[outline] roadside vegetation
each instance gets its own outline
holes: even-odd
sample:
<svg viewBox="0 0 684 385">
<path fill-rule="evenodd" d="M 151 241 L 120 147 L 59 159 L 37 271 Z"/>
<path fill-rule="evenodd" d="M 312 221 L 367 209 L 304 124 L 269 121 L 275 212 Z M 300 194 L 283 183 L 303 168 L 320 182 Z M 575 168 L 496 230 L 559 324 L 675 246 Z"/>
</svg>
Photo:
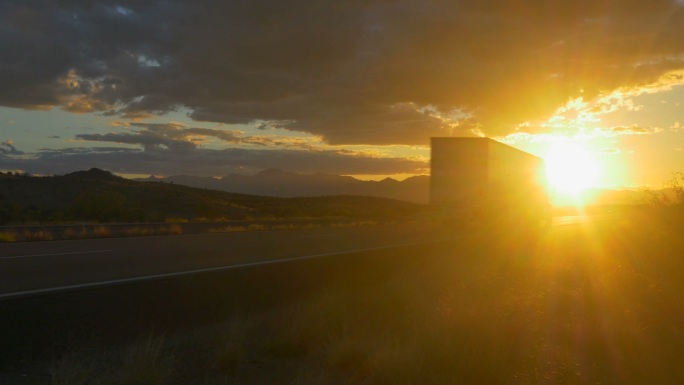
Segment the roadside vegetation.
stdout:
<svg viewBox="0 0 684 385">
<path fill-rule="evenodd" d="M 662 219 L 671 222 L 673 226 L 684 224 L 684 172 L 677 172 L 672 175 L 671 179 L 666 182 L 664 188 L 660 190 L 642 189 L 647 196 L 643 203 L 646 208 Z"/>
<path fill-rule="evenodd" d="M 125 225 L 82 225 L 51 227 L 33 227 L 6 228 L 0 231 L 0 243 L 25 242 L 102 238 L 155 236 L 172 235 L 181 235 L 185 233 L 182 222 L 177 223 Z M 303 221 L 293 223 L 273 221 L 264 223 L 232 224 L 228 221 L 224 224 L 214 222 L 207 229 L 207 233 L 216 233 L 283 230 L 289 230 L 310 228 L 367 226 L 383 224 L 387 225 L 395 222 L 389 221 L 380 222 L 369 220 L 347 221 L 326 221 L 322 222 L 314 221 L 309 222 Z"/>
<path fill-rule="evenodd" d="M 178 224 L 165 224 L 163 225 L 145 225 L 119 226 L 115 227 L 104 225 L 85 225 L 68 227 L 64 229 L 58 227 L 54 228 L 40 228 L 32 229 L 31 227 L 14 229 L 10 228 L 0 231 L 0 243 L 64 240 L 121 237 L 151 236 L 168 235 L 178 235 L 183 234 L 183 228 Z"/>
<path fill-rule="evenodd" d="M 676 384 L 684 382 L 684 368 L 679 364 L 684 353 L 681 321 L 684 317 L 684 303 L 680 298 L 684 288 L 684 240 L 668 220 L 653 209 L 615 214 L 610 220 L 585 225 L 553 227 L 547 235 L 525 241 L 512 231 L 487 234 L 441 247 L 438 251 L 405 259 L 387 269 L 339 272 L 316 291 L 259 311 L 236 311 L 222 321 L 178 334 L 152 333 L 129 346 L 95 351 L 76 348 L 49 364 L 51 384 L 304 384 L 612 384 Z"/>
<path fill-rule="evenodd" d="M 246 225 L 232 225 L 228 224 L 224 226 L 214 227 L 209 229 L 209 232 L 215 233 L 230 232 L 258 231 L 273 230 L 287 230 L 311 228 L 334 227 L 348 227 L 365 226 L 378 225 L 381 223 L 377 221 L 365 220 L 367 221 L 342 221 L 338 222 L 332 221 L 327 223 L 313 222 L 289 223 L 285 223 L 281 224 L 277 223 L 272 223 L 267 225 L 258 223 L 254 223 Z M 383 224 L 389 224 L 392 222 L 383 222 Z"/>
</svg>

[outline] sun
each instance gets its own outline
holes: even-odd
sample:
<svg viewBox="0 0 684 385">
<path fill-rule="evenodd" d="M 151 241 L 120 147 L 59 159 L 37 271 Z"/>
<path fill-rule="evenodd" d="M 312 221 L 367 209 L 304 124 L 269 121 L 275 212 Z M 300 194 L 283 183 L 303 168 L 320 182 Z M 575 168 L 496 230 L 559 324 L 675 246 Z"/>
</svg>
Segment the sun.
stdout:
<svg viewBox="0 0 684 385">
<path fill-rule="evenodd" d="M 552 147 L 545 159 L 547 176 L 550 186 L 559 193 L 574 194 L 580 193 L 588 188 L 595 186 L 598 181 L 601 171 L 598 163 L 592 154 L 588 150 L 577 145 L 566 143 L 558 143 Z"/>
</svg>

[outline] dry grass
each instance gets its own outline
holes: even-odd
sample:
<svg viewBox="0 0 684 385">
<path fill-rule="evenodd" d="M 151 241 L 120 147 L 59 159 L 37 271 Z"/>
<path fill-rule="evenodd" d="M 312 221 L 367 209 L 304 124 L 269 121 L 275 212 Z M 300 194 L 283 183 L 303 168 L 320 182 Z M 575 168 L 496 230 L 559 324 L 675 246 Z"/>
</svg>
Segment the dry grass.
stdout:
<svg viewBox="0 0 684 385">
<path fill-rule="evenodd" d="M 50 241 L 54 239 L 54 235 L 50 231 L 44 230 L 38 230 L 36 231 L 24 231 L 22 238 L 26 241 Z"/>
<path fill-rule="evenodd" d="M 128 385 L 162 385 L 171 383 L 173 372 L 173 354 L 167 350 L 164 350 L 164 338 L 160 336 L 151 335 L 146 338 L 137 342 L 129 347 L 125 352 L 123 361 L 117 375 L 118 377 L 118 383 Z"/>
<path fill-rule="evenodd" d="M 190 221 L 186 218 L 182 218 L 170 217 L 171 218 L 166 218 L 164 221 L 168 223 L 187 223 Z"/>
<path fill-rule="evenodd" d="M 121 231 L 121 236 L 126 237 L 149 236 L 153 235 L 155 233 L 155 229 L 150 226 L 145 227 L 143 226 L 138 226 L 136 227 L 126 228 Z"/>
<path fill-rule="evenodd" d="M 80 353 L 72 353 L 61 358 L 53 362 L 49 369 L 49 375 L 51 379 L 51 385 L 85 385 L 92 384 L 95 377 L 98 376 L 97 371 L 97 367 L 93 362 L 93 358 Z"/>
<path fill-rule="evenodd" d="M 217 344 L 213 351 L 214 368 L 223 373 L 233 374 L 244 364 L 247 359 L 247 353 L 249 349 L 248 339 L 249 335 L 255 332 L 251 326 L 252 320 L 247 316 L 243 314 L 238 314 L 233 316 L 228 322 L 215 330 Z"/>
<path fill-rule="evenodd" d="M 234 232 L 258 231 L 268 230 L 267 226 L 260 224 L 253 223 L 246 226 L 234 225 L 227 226 L 216 228 L 209 229 L 209 232 L 213 233 Z"/>
<path fill-rule="evenodd" d="M 0 233 L 0 242 L 35 241 L 48 241 L 60 239 L 70 240 L 77 239 L 100 238 L 123 237 L 151 236 L 162 235 L 179 235 L 183 234 L 183 228 L 178 223 L 158 226 L 145 226 L 125 227 L 114 232 L 111 226 L 104 225 L 93 227 L 69 228 L 61 232 L 57 231 L 45 230 L 5 231 Z"/>
<path fill-rule="evenodd" d="M 319 223 L 307 223 L 303 224 L 277 224 L 270 227 L 274 230 L 279 230 L 300 229 L 306 229 L 319 228 L 323 227 L 323 225 Z"/>
<path fill-rule="evenodd" d="M 213 228 L 209 229 L 210 234 L 211 233 L 215 233 L 234 232 L 242 232 L 247 231 L 247 227 L 245 226 L 225 226 L 223 227 Z"/>
<path fill-rule="evenodd" d="M 145 225 L 124 227 L 114 230 L 109 226 L 105 225 L 97 226 L 85 226 L 81 228 L 68 228 L 60 232 L 55 232 L 48 230 L 4 231 L 0 232 L 0 243 L 6 242 L 29 241 L 47 241 L 59 239 L 71 240 L 76 239 L 149 236 L 166 235 L 180 235 L 184 234 L 181 220 L 169 220 L 167 225 L 151 226 Z M 209 229 L 208 232 L 213 233 L 282 230 L 314 228 L 319 228 L 325 225 L 317 223 L 283 224 L 274 224 L 266 225 L 258 223 L 252 223 L 246 226 L 240 225 L 231 225 Z M 336 227 L 345 227 L 378 225 L 378 221 L 354 221 L 333 223 L 325 226 Z"/>
<path fill-rule="evenodd" d="M 15 242 L 17 241 L 17 237 L 15 233 L 14 232 L 10 232 L 2 231 L 4 232 L 0 232 L 0 243 L 8 243 Z"/>
<path fill-rule="evenodd" d="M 80 228 L 82 229 L 67 229 L 64 233 L 63 235 L 64 239 L 84 239 L 92 237 L 91 233 L 86 229 L 84 228 Z"/>
<path fill-rule="evenodd" d="M 153 236 L 158 235 L 179 235 L 183 234 L 183 228 L 178 224 L 170 224 L 172 225 L 154 226 L 141 226 L 129 227 L 123 228 L 120 232 L 120 236 L 127 237 Z"/>
<path fill-rule="evenodd" d="M 183 227 L 177 224 L 173 224 L 173 225 L 164 227 L 159 231 L 161 231 L 166 235 L 182 235 L 183 233 Z"/>
<path fill-rule="evenodd" d="M 331 224 L 331 227 L 346 227 L 367 226 L 372 226 L 380 224 L 378 221 L 368 220 L 364 221 L 342 222 L 338 222 Z M 382 223 L 386 224 L 391 224 L 394 222 L 390 222 L 387 221 Z"/>
<path fill-rule="evenodd" d="M 367 226 L 378 225 L 379 221 L 366 220 L 368 221 L 354 221 L 336 222 L 328 224 L 325 224 L 313 222 L 280 224 L 276 223 L 266 225 L 254 223 L 246 226 L 238 225 L 231 225 L 209 229 L 209 232 L 215 233 L 230 232 L 260 231 L 273 230 L 309 229 L 327 227 L 346 227 Z M 390 222 L 385 222 L 385 224 L 390 224 Z"/>
<path fill-rule="evenodd" d="M 166 339 L 161 335 L 150 334 L 146 337 L 138 340 L 121 350 L 104 352 L 93 350 L 89 348 L 76 349 L 72 352 L 51 363 L 49 370 L 51 385 L 88 385 L 92 384 L 135 385 L 163 385 L 170 384 L 173 377 L 173 352 L 164 346 Z"/>
<path fill-rule="evenodd" d="M 98 226 L 93 229 L 93 236 L 96 238 L 108 238 L 113 236 L 112 229 L 106 226 Z"/>
</svg>

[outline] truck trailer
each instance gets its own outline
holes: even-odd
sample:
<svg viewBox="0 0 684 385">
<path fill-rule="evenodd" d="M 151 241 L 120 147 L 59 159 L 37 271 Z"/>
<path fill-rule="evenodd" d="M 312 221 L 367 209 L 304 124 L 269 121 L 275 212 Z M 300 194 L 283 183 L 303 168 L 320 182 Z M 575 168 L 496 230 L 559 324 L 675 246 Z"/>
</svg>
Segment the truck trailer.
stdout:
<svg viewBox="0 0 684 385">
<path fill-rule="evenodd" d="M 542 225 L 550 221 L 550 206 L 543 159 L 489 138 L 481 137 L 433 137 L 431 143 L 430 204 L 438 209 L 446 218 L 457 223 L 468 224 L 479 223 L 487 225 Z"/>
</svg>

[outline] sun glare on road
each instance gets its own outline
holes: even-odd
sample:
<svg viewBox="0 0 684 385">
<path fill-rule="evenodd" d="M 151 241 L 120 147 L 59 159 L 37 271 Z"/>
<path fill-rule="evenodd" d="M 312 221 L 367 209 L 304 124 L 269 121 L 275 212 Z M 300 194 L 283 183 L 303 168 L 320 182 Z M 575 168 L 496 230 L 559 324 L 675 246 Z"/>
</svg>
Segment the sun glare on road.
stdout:
<svg viewBox="0 0 684 385">
<path fill-rule="evenodd" d="M 591 153 L 585 149 L 578 146 L 565 143 L 559 143 L 554 146 L 545 158 L 546 164 L 547 177 L 552 188 L 559 193 L 572 194 L 578 194 L 590 187 L 595 186 L 598 181 L 600 174 L 600 168 L 598 163 Z"/>
</svg>

